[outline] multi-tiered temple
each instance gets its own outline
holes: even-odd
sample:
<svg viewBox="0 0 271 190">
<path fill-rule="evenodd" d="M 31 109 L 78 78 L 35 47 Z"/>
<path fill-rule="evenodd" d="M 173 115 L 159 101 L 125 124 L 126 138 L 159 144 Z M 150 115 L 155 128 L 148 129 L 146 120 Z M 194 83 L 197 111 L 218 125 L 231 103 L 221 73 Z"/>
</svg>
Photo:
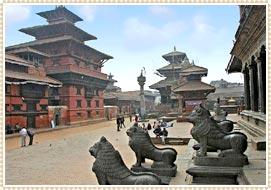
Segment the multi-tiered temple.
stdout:
<svg viewBox="0 0 271 190">
<path fill-rule="evenodd" d="M 64 105 L 68 107 L 65 124 L 72 124 L 88 122 L 92 120 L 104 118 L 103 97 L 103 92 L 109 81 L 106 74 L 102 73 L 101 69 L 106 61 L 114 58 L 94 49 L 85 44 L 85 41 L 97 39 L 97 38 L 75 26 L 75 23 L 83 20 L 63 6 L 58 6 L 53 10 L 37 13 L 40 16 L 46 19 L 49 24 L 20 29 L 21 32 L 34 36 L 36 38 L 34 41 L 12 46 L 6 48 L 6 52 L 15 54 L 29 61 L 36 60 L 36 64 L 39 64 L 45 68 L 47 75 L 60 81 L 63 83 L 62 88 L 58 89 L 50 90 L 49 95 L 49 105 L 57 106 L 60 105 Z M 49 56 L 42 59 L 38 59 L 33 52 L 34 51 L 42 52 Z M 55 113 L 55 117 L 62 117 L 58 114 L 62 112 Z M 29 51 L 30 48 L 32 52 Z"/>
<path fill-rule="evenodd" d="M 178 111 L 191 111 L 194 106 L 198 104 L 202 104 L 205 105 L 206 98 L 209 93 L 214 92 L 215 88 L 212 86 L 205 83 L 201 82 L 201 77 L 207 76 L 208 71 L 206 68 L 200 67 L 195 65 L 194 62 L 190 63 L 186 53 L 176 51 L 176 49 L 174 46 L 174 51 L 169 53 L 161 56 L 167 61 L 171 63 L 157 70 L 159 74 L 166 77 L 165 79 L 158 82 L 149 87 L 153 89 L 157 89 L 161 95 L 161 101 L 162 105 L 170 105 L 171 109 L 178 105 Z"/>
</svg>

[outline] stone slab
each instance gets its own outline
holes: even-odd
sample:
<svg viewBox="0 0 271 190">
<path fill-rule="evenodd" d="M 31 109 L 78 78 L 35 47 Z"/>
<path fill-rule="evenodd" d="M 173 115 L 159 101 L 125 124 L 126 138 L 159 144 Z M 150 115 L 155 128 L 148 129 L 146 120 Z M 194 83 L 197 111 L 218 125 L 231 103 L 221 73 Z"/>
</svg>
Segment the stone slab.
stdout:
<svg viewBox="0 0 271 190">
<path fill-rule="evenodd" d="M 196 166 L 188 169 L 186 171 L 189 175 L 193 176 L 192 183 L 193 184 L 202 184 L 219 185 L 223 184 L 226 185 L 228 184 L 233 185 L 237 185 L 237 177 L 241 172 L 241 168 L 237 167 L 225 167 L 205 166 Z"/>
<path fill-rule="evenodd" d="M 201 157 L 195 156 L 194 159 L 194 164 L 200 166 L 213 166 L 230 167 L 243 167 L 243 166 L 248 164 L 248 160 L 247 157 L 218 157 L 217 155 L 215 156 L 211 156 Z"/>
<path fill-rule="evenodd" d="M 171 177 L 175 177 L 176 175 L 177 170 L 177 166 L 175 165 L 174 167 L 170 168 L 152 168 L 151 165 L 146 164 L 142 164 L 142 166 L 141 167 L 137 167 L 133 166 L 131 168 L 132 171 L 137 172 L 151 172 L 157 174 L 159 176 Z"/>
</svg>

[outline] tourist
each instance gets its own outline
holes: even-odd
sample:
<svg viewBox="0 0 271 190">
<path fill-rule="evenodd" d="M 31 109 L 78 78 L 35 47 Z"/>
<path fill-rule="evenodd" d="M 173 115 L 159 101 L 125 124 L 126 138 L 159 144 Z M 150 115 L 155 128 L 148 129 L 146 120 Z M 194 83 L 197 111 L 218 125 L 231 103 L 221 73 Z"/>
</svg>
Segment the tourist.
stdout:
<svg viewBox="0 0 271 190">
<path fill-rule="evenodd" d="M 147 128 L 147 130 L 151 130 L 151 128 L 152 128 L 150 123 L 148 123 Z"/>
<path fill-rule="evenodd" d="M 162 133 L 162 137 L 161 135 L 162 139 L 162 144 L 165 145 L 165 141 L 168 135 L 168 130 L 167 132 L 166 128 L 163 128 Z"/>
<path fill-rule="evenodd" d="M 21 147 L 27 146 L 26 145 L 26 141 L 27 131 L 25 127 L 22 127 L 21 131 L 20 129 L 21 139 Z"/>
<path fill-rule="evenodd" d="M 129 114 L 130 122 L 132 122 L 132 114 Z"/>
<path fill-rule="evenodd" d="M 123 124 L 124 128 L 125 128 L 124 120 L 125 122 L 124 116 L 121 116 L 120 120 L 121 124 L 121 129 Z"/>
<path fill-rule="evenodd" d="M 120 131 L 120 128 L 119 130 L 120 126 L 120 119 L 119 114 L 116 119 L 117 129 L 117 131 Z"/>
<path fill-rule="evenodd" d="M 157 121 L 154 121 L 153 128 L 154 129 L 156 129 L 158 126 L 156 122 Z"/>
<path fill-rule="evenodd" d="M 154 129 L 153 133 L 157 136 L 155 137 L 160 137 L 161 134 L 162 136 L 161 131 L 162 133 L 160 126 L 158 126 Z"/>
<path fill-rule="evenodd" d="M 27 128 L 27 133 L 30 139 L 29 140 L 29 144 L 27 145 L 32 145 L 34 136 L 35 134 L 32 130 L 28 129 Z"/>
<path fill-rule="evenodd" d="M 135 118 L 135 122 L 138 122 L 138 115 L 136 113 Z"/>
<path fill-rule="evenodd" d="M 21 128 L 19 125 L 19 123 L 16 123 L 15 126 L 15 132 L 20 132 Z"/>
</svg>

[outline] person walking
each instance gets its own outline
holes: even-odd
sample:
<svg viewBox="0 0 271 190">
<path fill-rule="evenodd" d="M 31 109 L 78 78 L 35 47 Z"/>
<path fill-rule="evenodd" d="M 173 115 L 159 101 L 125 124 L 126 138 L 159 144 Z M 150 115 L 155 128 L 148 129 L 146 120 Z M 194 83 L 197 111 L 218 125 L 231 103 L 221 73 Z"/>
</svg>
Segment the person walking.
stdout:
<svg viewBox="0 0 271 190">
<path fill-rule="evenodd" d="M 29 140 L 29 144 L 27 145 L 32 145 L 33 143 L 33 139 L 35 134 L 32 130 L 28 129 L 27 128 L 27 133 L 30 139 Z"/>
<path fill-rule="evenodd" d="M 123 114 L 120 119 L 121 121 L 121 129 L 123 125 L 124 128 L 126 128 L 125 124 L 124 123 L 125 120 Z"/>
<path fill-rule="evenodd" d="M 20 129 L 21 139 L 21 147 L 27 146 L 26 145 L 26 141 L 27 131 L 25 127 L 22 127 L 21 131 Z"/>
<path fill-rule="evenodd" d="M 168 130 L 167 132 L 166 128 L 163 128 L 162 133 L 162 137 L 161 135 L 162 140 L 162 144 L 165 145 L 165 141 L 168 135 Z"/>
<path fill-rule="evenodd" d="M 116 119 L 117 129 L 117 131 L 120 131 L 119 127 L 120 129 L 120 121 L 121 123 L 120 119 L 119 114 Z"/>
</svg>

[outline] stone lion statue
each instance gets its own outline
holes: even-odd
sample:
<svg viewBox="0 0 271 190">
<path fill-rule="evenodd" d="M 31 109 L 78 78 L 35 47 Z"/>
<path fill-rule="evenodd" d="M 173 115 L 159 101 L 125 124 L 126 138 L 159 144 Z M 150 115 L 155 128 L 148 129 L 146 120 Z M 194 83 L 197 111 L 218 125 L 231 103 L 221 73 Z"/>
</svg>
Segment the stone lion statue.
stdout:
<svg viewBox="0 0 271 190">
<path fill-rule="evenodd" d="M 145 131 L 135 123 L 132 127 L 129 128 L 126 132 L 129 137 L 129 145 L 134 152 L 135 152 L 137 161 L 135 162 L 137 163 L 132 166 L 136 167 L 140 167 L 142 162 L 143 163 L 144 163 L 146 158 L 150 159 L 154 161 L 152 167 L 153 168 L 171 168 L 175 166 L 174 162 L 175 162 L 177 155 L 177 153 L 175 149 L 171 148 L 159 148 L 154 146 L 148 133 L 148 132 Z"/>
<path fill-rule="evenodd" d="M 99 184 L 102 185 L 158 185 L 162 184 L 161 179 L 155 174 L 149 172 L 145 172 L 137 173 L 130 171 L 126 166 L 121 157 L 119 153 L 105 137 L 101 137 L 100 141 L 91 146 L 89 150 L 90 154 L 96 158 L 93 164 L 92 170 L 96 175 Z"/>
<path fill-rule="evenodd" d="M 186 120 L 194 125 L 190 132 L 194 139 L 198 141 L 200 145 L 200 147 L 197 153 L 197 156 L 207 156 L 207 146 L 209 146 L 221 150 L 219 154 L 220 157 L 243 157 L 241 156 L 247 157 L 243 154 L 247 148 L 247 138 L 245 134 L 238 132 L 227 132 L 223 131 L 216 121 L 212 118 L 210 112 L 200 105 L 196 105 L 191 114 Z"/>
</svg>

